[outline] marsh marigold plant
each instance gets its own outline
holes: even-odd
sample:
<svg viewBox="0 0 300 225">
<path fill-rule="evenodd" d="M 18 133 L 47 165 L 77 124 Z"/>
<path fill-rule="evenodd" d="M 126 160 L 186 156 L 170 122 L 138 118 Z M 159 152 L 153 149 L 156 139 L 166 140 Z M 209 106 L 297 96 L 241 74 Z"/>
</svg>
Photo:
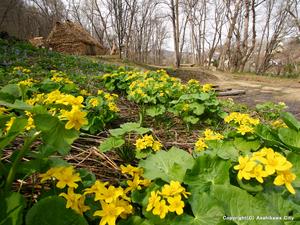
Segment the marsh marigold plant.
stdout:
<svg viewBox="0 0 300 225">
<path fill-rule="evenodd" d="M 295 191 L 291 183 L 296 179 L 296 175 L 291 172 L 292 163 L 287 160 L 281 153 L 276 152 L 271 148 L 267 148 L 265 147 L 260 150 L 251 154 L 253 155 L 241 156 L 239 158 L 239 164 L 233 167 L 236 170 L 238 170 L 238 174 L 237 176 L 239 180 L 246 179 L 244 180 L 249 180 L 253 178 L 257 180 L 260 183 L 264 183 L 264 179 L 271 176 L 275 178 L 273 182 L 276 186 L 284 185 L 290 193 L 295 194 Z"/>
</svg>

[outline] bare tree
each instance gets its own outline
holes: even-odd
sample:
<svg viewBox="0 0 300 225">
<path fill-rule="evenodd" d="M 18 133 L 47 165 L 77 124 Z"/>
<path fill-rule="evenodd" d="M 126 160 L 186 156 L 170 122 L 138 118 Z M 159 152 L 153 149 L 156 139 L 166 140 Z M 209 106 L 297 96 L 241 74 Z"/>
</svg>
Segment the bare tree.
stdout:
<svg viewBox="0 0 300 225">
<path fill-rule="evenodd" d="M 269 69 L 271 65 L 270 63 L 274 56 L 274 55 L 278 49 L 277 49 L 282 42 L 282 38 L 288 34 L 291 28 L 287 26 L 287 21 L 289 13 L 288 12 L 291 6 L 291 2 L 282 2 L 278 5 L 278 9 L 274 17 L 274 21 L 273 24 L 268 24 L 268 26 L 272 26 L 272 35 L 268 30 L 266 37 L 264 53 L 263 53 L 260 65 L 257 68 L 257 73 L 264 73 Z M 269 30 L 270 28 L 266 29 Z"/>
<path fill-rule="evenodd" d="M 214 3 L 215 10 L 214 11 L 214 20 L 212 25 L 210 26 L 213 27 L 214 27 L 213 35 L 213 39 L 212 40 L 209 44 L 208 61 L 208 66 L 210 66 L 212 62 L 213 58 L 214 55 L 218 46 L 221 42 L 222 34 L 223 27 L 226 22 L 225 11 L 225 7 L 223 3 L 223 1 L 215 0 Z"/>
<path fill-rule="evenodd" d="M 168 0 L 164 2 L 170 10 L 168 16 L 170 17 L 172 25 L 173 37 L 173 41 L 175 53 L 175 65 L 178 69 L 180 66 L 180 62 L 181 58 L 180 51 L 180 25 L 179 20 L 180 22 L 179 15 L 180 17 L 179 10 L 179 0 Z"/>
<path fill-rule="evenodd" d="M 227 16 L 229 19 L 229 28 L 227 34 L 226 40 L 223 48 L 222 49 L 219 65 L 219 69 L 223 70 L 228 68 L 229 58 L 230 60 L 231 54 L 230 56 L 231 51 L 230 51 L 233 34 L 234 32 L 238 17 L 239 16 L 242 4 L 242 0 L 236 0 L 235 2 L 233 11 L 232 12 L 231 5 L 231 0 L 227 0 L 226 2 L 226 6 Z"/>
</svg>

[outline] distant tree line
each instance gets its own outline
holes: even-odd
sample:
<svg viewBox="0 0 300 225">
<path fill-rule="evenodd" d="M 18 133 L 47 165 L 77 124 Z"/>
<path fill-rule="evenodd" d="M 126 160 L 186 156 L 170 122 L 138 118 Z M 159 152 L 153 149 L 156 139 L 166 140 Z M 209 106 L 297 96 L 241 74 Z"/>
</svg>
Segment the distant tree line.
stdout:
<svg viewBox="0 0 300 225">
<path fill-rule="evenodd" d="M 0 30 L 21 38 L 30 38 L 36 36 L 47 36 L 56 22 L 68 19 L 79 23 L 104 45 L 110 48 L 117 48 L 119 57 L 126 58 L 142 63 L 165 64 L 173 63 L 177 68 L 183 63 L 195 64 L 209 67 L 213 66 L 219 69 L 242 72 L 250 70 L 257 73 L 265 73 L 275 64 L 292 64 L 300 55 L 287 56 L 288 52 L 284 52 L 283 46 L 288 39 L 296 40 L 300 32 L 299 7 L 300 0 L 62 0 L 1 0 L 0 7 Z M 173 49 L 175 53 L 165 50 L 166 46 Z M 173 40 L 171 44 L 167 44 L 168 40 Z M 288 62 L 283 60 L 289 58 Z"/>
</svg>

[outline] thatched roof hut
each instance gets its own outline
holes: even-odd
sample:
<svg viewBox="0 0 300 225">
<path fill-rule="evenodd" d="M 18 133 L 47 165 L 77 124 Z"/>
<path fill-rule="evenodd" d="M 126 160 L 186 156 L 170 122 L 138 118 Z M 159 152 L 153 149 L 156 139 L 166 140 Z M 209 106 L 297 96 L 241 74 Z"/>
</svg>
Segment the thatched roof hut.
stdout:
<svg viewBox="0 0 300 225">
<path fill-rule="evenodd" d="M 67 20 L 65 23 L 57 22 L 46 40 L 47 46 L 51 48 L 56 51 L 72 54 L 85 55 L 102 55 L 107 53 L 107 49 L 104 47 L 95 39 L 80 25 Z"/>
</svg>

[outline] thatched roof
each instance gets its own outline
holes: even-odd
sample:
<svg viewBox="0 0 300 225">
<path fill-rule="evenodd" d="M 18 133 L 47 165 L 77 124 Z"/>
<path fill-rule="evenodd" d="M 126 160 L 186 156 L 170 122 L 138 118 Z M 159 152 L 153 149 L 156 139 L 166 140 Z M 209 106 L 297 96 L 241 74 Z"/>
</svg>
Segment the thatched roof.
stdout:
<svg viewBox="0 0 300 225">
<path fill-rule="evenodd" d="M 56 45 L 70 43 L 68 44 L 79 42 L 85 43 L 86 44 L 95 46 L 102 49 L 105 49 L 101 44 L 86 31 L 83 27 L 76 23 L 70 22 L 72 21 L 67 20 L 67 21 L 63 23 L 61 22 L 57 22 L 56 24 L 49 35 L 47 39 L 47 43 L 50 45 Z"/>
</svg>

